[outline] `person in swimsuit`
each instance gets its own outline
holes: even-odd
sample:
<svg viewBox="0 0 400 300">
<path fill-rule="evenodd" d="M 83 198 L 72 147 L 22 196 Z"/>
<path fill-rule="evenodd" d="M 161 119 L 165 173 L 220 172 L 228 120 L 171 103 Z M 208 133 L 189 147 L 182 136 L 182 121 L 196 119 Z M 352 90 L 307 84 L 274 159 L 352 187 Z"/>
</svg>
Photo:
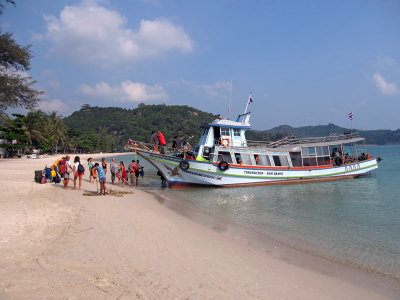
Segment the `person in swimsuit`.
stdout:
<svg viewBox="0 0 400 300">
<path fill-rule="evenodd" d="M 122 186 L 123 186 L 125 182 L 128 186 L 130 185 L 128 181 L 127 180 L 127 173 L 125 168 L 124 165 L 123 161 L 121 161 L 120 164 L 122 175 Z"/>
<path fill-rule="evenodd" d="M 102 160 L 101 165 L 103 169 L 105 174 L 107 173 L 107 164 L 104 157 L 103 159 L 102 157 Z"/>
</svg>

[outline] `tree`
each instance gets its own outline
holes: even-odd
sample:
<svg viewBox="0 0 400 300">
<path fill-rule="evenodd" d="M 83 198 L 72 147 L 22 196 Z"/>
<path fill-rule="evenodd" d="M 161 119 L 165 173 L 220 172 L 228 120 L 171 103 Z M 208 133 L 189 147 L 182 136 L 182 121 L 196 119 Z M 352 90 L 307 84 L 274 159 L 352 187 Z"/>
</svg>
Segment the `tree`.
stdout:
<svg viewBox="0 0 400 300">
<path fill-rule="evenodd" d="M 57 153 L 58 149 L 58 145 L 60 144 L 60 146 L 65 148 L 67 144 L 67 129 L 63 121 L 56 111 L 54 111 L 47 115 L 48 121 L 47 119 L 48 124 L 47 128 L 48 128 L 50 136 L 52 137 L 54 144 L 55 149 L 55 153 Z"/>
<path fill-rule="evenodd" d="M 12 33 L 2 33 L 0 30 L 0 118 L 5 119 L 5 110 L 10 107 L 21 107 L 27 109 L 34 109 L 37 105 L 43 92 L 35 89 L 34 86 L 35 82 L 26 72 L 30 70 L 30 61 L 32 57 L 31 53 L 30 46 L 20 46 L 12 37 Z M 15 2 L 11 0 L 6 0 L 5 1 L 0 0 L 0 14 L 4 12 L 5 3 L 10 3 L 15 5 Z"/>
<path fill-rule="evenodd" d="M 46 115 L 40 110 L 36 110 L 38 111 L 33 111 L 28 113 L 23 119 L 23 125 L 22 127 L 27 138 L 28 146 L 32 147 L 40 143 L 47 143 L 49 140 L 46 134 L 46 122 Z"/>
<path fill-rule="evenodd" d="M 25 134 L 23 129 L 25 116 L 18 114 L 12 114 L 16 118 L 8 120 L 8 121 L 6 126 L 0 128 L 0 138 L 7 142 L 1 145 L 6 149 L 7 153 L 6 156 L 13 156 L 17 150 L 21 149 L 25 149 L 27 146 L 27 138 Z"/>
<path fill-rule="evenodd" d="M 5 3 L 3 3 L 4 1 L 2 0 L 0 2 L 0 15 L 2 15 L 4 11 L 5 7 L 5 4 L 6 3 L 9 3 L 14 5 L 15 7 L 15 1 L 11 0 L 5 0 L 5 2 Z"/>
</svg>

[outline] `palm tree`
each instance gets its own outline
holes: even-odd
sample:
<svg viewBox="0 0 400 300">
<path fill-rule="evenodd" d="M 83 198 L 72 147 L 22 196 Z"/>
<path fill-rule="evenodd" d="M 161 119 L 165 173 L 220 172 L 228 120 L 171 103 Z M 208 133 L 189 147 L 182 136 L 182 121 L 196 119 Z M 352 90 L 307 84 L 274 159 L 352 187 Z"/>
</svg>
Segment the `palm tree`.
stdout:
<svg viewBox="0 0 400 300">
<path fill-rule="evenodd" d="M 74 136 L 69 139 L 69 144 L 70 150 L 73 149 L 75 154 L 77 150 L 80 145 L 81 141 L 80 137 L 78 136 Z"/>
<path fill-rule="evenodd" d="M 22 128 L 27 138 L 27 142 L 28 146 L 32 147 L 34 142 L 49 142 L 46 136 L 45 120 L 46 122 L 45 115 L 40 109 L 36 111 L 32 111 L 27 114 L 24 118 Z"/>
<path fill-rule="evenodd" d="M 50 135 L 52 138 L 54 142 L 55 149 L 55 153 L 57 153 L 58 149 L 58 145 L 59 145 L 65 148 L 67 144 L 67 136 L 66 131 L 67 133 L 66 127 L 63 121 L 56 111 L 52 111 L 48 116 L 48 126 Z"/>
</svg>

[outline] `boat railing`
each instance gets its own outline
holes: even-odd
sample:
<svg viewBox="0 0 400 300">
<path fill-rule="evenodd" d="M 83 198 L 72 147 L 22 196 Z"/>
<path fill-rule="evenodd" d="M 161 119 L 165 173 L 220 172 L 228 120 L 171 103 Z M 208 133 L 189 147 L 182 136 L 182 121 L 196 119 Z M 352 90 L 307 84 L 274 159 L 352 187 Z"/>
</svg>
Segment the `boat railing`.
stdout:
<svg viewBox="0 0 400 300">
<path fill-rule="evenodd" d="M 250 147 L 263 147 L 274 148 L 283 146 L 288 145 L 298 144 L 319 143 L 336 141 L 356 138 L 360 136 L 358 132 L 353 133 L 339 134 L 333 134 L 329 136 L 321 137 L 307 137 L 301 138 L 294 136 L 288 136 L 276 141 L 257 141 L 247 140 L 247 145 Z"/>
</svg>

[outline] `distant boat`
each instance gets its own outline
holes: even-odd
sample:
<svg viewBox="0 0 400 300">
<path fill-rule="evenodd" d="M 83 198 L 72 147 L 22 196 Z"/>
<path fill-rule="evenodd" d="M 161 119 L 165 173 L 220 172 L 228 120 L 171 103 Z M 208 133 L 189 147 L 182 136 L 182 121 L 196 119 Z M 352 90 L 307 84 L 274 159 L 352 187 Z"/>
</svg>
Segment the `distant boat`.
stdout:
<svg viewBox="0 0 400 300">
<path fill-rule="evenodd" d="M 192 185 L 223 186 L 227 187 L 295 183 L 349 179 L 354 178 L 377 169 L 380 159 L 368 154 L 365 148 L 365 139 L 358 136 L 358 133 L 349 133 L 324 137 L 315 137 L 305 138 L 287 137 L 281 140 L 273 142 L 252 142 L 245 139 L 245 131 L 251 128 L 249 121 L 251 112 L 246 112 L 246 108 L 245 113 L 238 116 L 237 120 L 217 119 L 207 124 L 202 125 L 203 132 L 198 143 L 191 152 L 185 153 L 180 157 L 163 154 L 150 150 L 137 150 L 138 154 L 148 161 L 161 172 L 171 187 L 179 185 Z"/>
</svg>

